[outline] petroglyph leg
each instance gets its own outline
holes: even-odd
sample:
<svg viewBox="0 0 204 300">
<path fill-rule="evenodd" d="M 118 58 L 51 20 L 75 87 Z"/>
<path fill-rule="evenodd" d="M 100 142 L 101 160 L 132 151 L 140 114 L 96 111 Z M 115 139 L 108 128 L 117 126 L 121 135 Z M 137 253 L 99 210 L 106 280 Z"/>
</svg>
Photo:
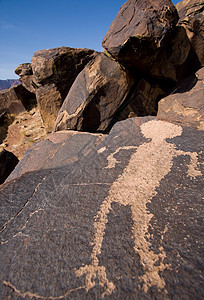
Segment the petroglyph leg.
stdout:
<svg viewBox="0 0 204 300">
<path fill-rule="evenodd" d="M 99 266 L 99 261 L 97 256 L 100 255 L 103 239 L 105 232 L 106 224 L 108 221 L 107 217 L 109 212 L 111 208 L 111 199 L 108 197 L 102 204 L 95 219 L 94 225 L 95 231 L 95 233 L 93 245 L 94 245 L 91 256 L 92 264 L 90 265 L 86 265 L 75 271 L 76 277 L 80 277 L 84 275 L 86 276 L 85 282 L 86 286 L 86 290 L 87 292 L 96 285 L 95 279 L 97 278 L 98 280 L 98 284 L 104 288 L 106 289 L 102 295 L 103 298 L 107 294 L 108 295 L 112 294 L 112 293 L 115 288 L 114 284 L 108 280 L 106 274 L 106 270 L 104 266 Z"/>
</svg>

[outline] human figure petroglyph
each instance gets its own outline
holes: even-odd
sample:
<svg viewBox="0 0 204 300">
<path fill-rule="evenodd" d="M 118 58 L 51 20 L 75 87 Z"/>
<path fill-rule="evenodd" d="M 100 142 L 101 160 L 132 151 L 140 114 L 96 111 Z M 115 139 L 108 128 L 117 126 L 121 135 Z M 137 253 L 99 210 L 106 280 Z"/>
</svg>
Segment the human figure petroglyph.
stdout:
<svg viewBox="0 0 204 300">
<path fill-rule="evenodd" d="M 138 147 L 135 153 L 133 153 L 127 166 L 122 173 L 110 188 L 109 194 L 101 205 L 94 222 L 94 228 L 95 232 L 90 265 L 86 265 L 75 271 L 77 277 L 85 276 L 86 292 L 96 285 L 96 279 L 98 279 L 98 284 L 104 288 L 104 292 L 101 296 L 110 295 L 114 291 L 115 287 L 113 283 L 107 279 L 105 266 L 99 266 L 99 257 L 101 253 L 102 244 L 108 219 L 108 215 L 111 209 L 111 204 L 115 202 L 125 206 L 130 205 L 133 221 L 132 234 L 134 241 L 134 250 L 139 256 L 144 273 L 139 279 L 143 286 L 144 292 L 147 292 L 150 286 L 154 285 L 160 290 L 165 288 L 165 282 L 158 272 L 170 267 L 164 261 L 166 254 L 162 246 L 159 248 L 160 254 L 154 253 L 150 248 L 151 244 L 146 238 L 150 221 L 153 216 L 147 209 L 146 205 L 157 193 L 156 189 L 160 186 L 161 180 L 170 172 L 173 165 L 173 158 L 182 155 L 188 155 L 190 158 L 190 163 L 188 167 L 187 176 L 194 178 L 202 174 L 197 168 L 197 153 L 193 152 L 185 152 L 181 150 L 177 150 L 174 144 L 168 143 L 165 139 L 176 137 L 182 135 L 182 127 L 162 121 L 152 120 L 141 125 L 141 131 L 145 138 L 151 139 L 151 142 L 146 142 Z M 113 155 L 123 148 L 118 149 L 107 158 L 108 164 L 107 168 L 113 168 L 117 162 Z M 130 150 L 135 147 L 129 147 Z"/>
</svg>

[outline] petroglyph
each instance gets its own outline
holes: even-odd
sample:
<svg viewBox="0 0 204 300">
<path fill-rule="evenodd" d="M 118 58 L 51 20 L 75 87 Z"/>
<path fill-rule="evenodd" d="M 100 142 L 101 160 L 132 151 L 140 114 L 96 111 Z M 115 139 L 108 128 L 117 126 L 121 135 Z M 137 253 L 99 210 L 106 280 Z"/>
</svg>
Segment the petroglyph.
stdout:
<svg viewBox="0 0 204 300">
<path fill-rule="evenodd" d="M 19 297 L 24 298 L 34 299 L 49 300 L 57 300 L 64 299 L 70 295 L 72 293 L 79 290 L 85 288 L 83 287 L 79 287 L 75 289 L 70 290 L 63 295 L 61 295 L 56 297 L 48 296 L 50 297 L 41 296 L 37 294 L 27 291 L 23 293 L 22 293 L 11 283 L 7 281 L 3 281 L 3 284 L 8 287 L 12 289 L 15 294 Z"/>
<path fill-rule="evenodd" d="M 145 138 L 149 138 L 152 140 L 139 146 L 136 151 L 131 157 L 129 163 L 117 180 L 111 185 L 108 196 L 101 205 L 94 222 L 94 228 L 95 232 L 90 265 L 86 265 L 75 271 L 77 277 L 85 276 L 85 284 L 87 292 L 97 284 L 95 279 L 104 289 L 102 296 L 111 295 L 115 288 L 114 284 L 107 278 L 105 266 L 99 266 L 99 257 L 101 253 L 102 244 L 108 219 L 108 215 L 111 209 L 111 204 L 115 202 L 125 206 L 129 205 L 131 208 L 133 222 L 132 233 L 134 241 L 134 250 L 139 256 L 144 273 L 139 279 L 145 293 L 153 284 L 160 290 L 165 288 L 165 281 L 160 275 L 160 271 L 170 267 L 164 261 L 166 254 L 162 246 L 159 248 L 160 254 L 154 253 L 150 248 L 151 244 L 146 238 L 150 221 L 153 216 L 147 209 L 147 205 L 157 193 L 156 189 L 160 186 L 161 180 L 170 172 L 173 165 L 173 158 L 182 155 L 186 155 L 190 156 L 190 162 L 188 169 L 187 176 L 194 178 L 202 173 L 197 169 L 197 153 L 186 152 L 176 149 L 175 145 L 167 142 L 166 139 L 176 137 L 182 135 L 182 127 L 162 121 L 153 120 L 141 125 L 141 131 Z M 121 147 L 108 157 L 108 168 L 113 168 L 118 162 L 113 156 L 123 148 Z M 129 149 L 134 147 L 124 147 L 124 149 Z"/>
<path fill-rule="evenodd" d="M 114 157 L 116 153 L 117 154 L 120 150 L 126 150 L 135 149 L 138 147 L 134 146 L 128 146 L 124 147 L 119 147 L 115 152 L 110 154 L 107 158 L 108 162 L 108 166 L 104 167 L 108 169 L 110 168 L 114 168 L 118 162 L 119 163 L 121 162 L 119 161 Z"/>
</svg>

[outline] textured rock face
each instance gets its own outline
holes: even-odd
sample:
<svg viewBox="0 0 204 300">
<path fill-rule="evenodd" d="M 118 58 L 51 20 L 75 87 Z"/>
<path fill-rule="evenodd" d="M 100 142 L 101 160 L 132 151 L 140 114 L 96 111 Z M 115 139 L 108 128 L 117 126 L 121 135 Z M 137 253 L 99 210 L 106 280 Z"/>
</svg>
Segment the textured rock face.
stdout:
<svg viewBox="0 0 204 300">
<path fill-rule="evenodd" d="M 32 101 L 33 100 L 35 96 L 31 93 L 26 90 L 22 85 L 18 85 L 2 91 L 0 93 L 0 113 L 6 111 L 11 114 L 15 114 L 16 115 L 24 111 L 29 105 L 31 100 Z"/>
<path fill-rule="evenodd" d="M 98 145 L 105 139 L 106 135 L 99 134 L 83 133 L 78 132 L 68 130 L 70 131 L 63 131 L 57 132 L 50 134 L 42 141 L 36 143 L 25 152 L 23 157 L 20 161 L 18 165 L 9 177 L 8 180 L 11 180 L 16 178 L 27 172 L 53 168 L 65 166 L 85 157 Z"/>
<path fill-rule="evenodd" d="M 116 113 L 115 116 L 115 120 L 124 120 L 127 118 L 135 116 L 140 116 L 155 115 L 157 114 L 158 104 L 158 100 L 162 98 L 162 96 L 166 95 L 166 91 L 158 84 L 149 82 L 148 80 L 142 79 L 140 81 L 135 83 L 131 89 L 131 91 L 128 96 L 124 103 Z"/>
<path fill-rule="evenodd" d="M 0 184 L 4 183 L 4 182 L 10 174 L 14 169 L 18 163 L 18 159 L 14 154 L 10 152 L 0 148 Z"/>
<path fill-rule="evenodd" d="M 40 85 L 44 85 L 52 83 L 55 83 L 61 93 L 63 97 L 65 97 L 73 82 L 78 74 L 90 60 L 94 57 L 96 53 L 94 50 L 86 49 L 78 49 L 66 47 L 59 47 L 61 48 L 48 49 L 35 52 L 31 62 L 32 69 L 33 73 L 36 83 Z"/>
<path fill-rule="evenodd" d="M 104 132 L 109 129 L 114 115 L 116 111 L 125 99 L 133 82 L 126 72 L 121 68 L 119 64 L 102 53 L 101 53 L 79 74 L 64 102 L 60 110 L 56 121 L 55 130 L 71 129 L 94 132 Z"/>
<path fill-rule="evenodd" d="M 116 59 L 127 66 L 133 68 L 133 67 L 141 72 L 147 72 L 150 68 L 158 53 L 158 51 L 163 44 L 164 41 L 175 26 L 178 20 L 178 15 L 174 6 L 171 1 L 167 0 L 163 1 L 141 0 L 128 0 L 121 8 L 118 14 L 109 29 L 103 40 L 103 47 Z"/>
<path fill-rule="evenodd" d="M 19 114 L 20 112 L 25 111 L 25 109 L 21 101 L 17 95 L 13 86 L 12 88 L 5 90 L 1 91 L 0 94 L 0 111 L 1 113 L 5 111 L 6 111 L 13 114 Z"/>
<path fill-rule="evenodd" d="M 157 115 L 160 119 L 175 123 L 181 124 L 184 126 L 190 126 L 195 128 L 204 130 L 204 68 L 203 68 L 197 72 L 195 77 L 194 75 L 187 78 L 178 84 L 176 88 L 171 95 L 167 96 L 167 97 L 160 100 L 159 104 L 158 113 Z"/>
<path fill-rule="evenodd" d="M 204 65 L 204 17 L 203 13 L 204 7 L 204 1 L 187 1 L 183 0 L 175 6 L 178 10 L 180 19 L 179 20 L 178 25 L 175 29 L 171 37 L 168 41 L 166 46 L 158 58 L 153 65 L 150 72 L 151 76 L 155 77 L 162 78 L 170 79 L 176 82 L 178 82 L 186 77 L 191 75 L 197 71 L 200 67 Z"/>
<path fill-rule="evenodd" d="M 94 57 L 95 53 L 93 50 L 85 49 L 77 49 L 65 47 L 58 48 L 38 51 L 34 55 L 31 62 L 33 72 L 33 76 L 38 87 L 36 91 L 36 97 L 39 104 L 41 113 L 47 132 L 51 132 L 53 130 L 54 122 L 57 116 L 57 114 L 67 94 L 75 79 L 80 72 L 89 61 Z"/>
<path fill-rule="evenodd" d="M 54 123 L 57 115 L 62 103 L 62 98 L 60 93 L 55 84 L 48 84 L 50 85 L 43 86 L 37 89 L 36 93 L 36 97 L 39 105 L 42 118 L 45 125 L 45 128 L 47 132 L 52 132 Z"/>
<path fill-rule="evenodd" d="M 54 120 L 57 115 L 57 113 L 63 102 L 72 84 L 77 76 L 84 67 L 96 54 L 95 50 L 86 49 L 78 49 L 66 47 L 59 47 L 61 48 L 48 49 L 35 52 L 30 64 L 22 64 L 16 69 L 16 73 L 20 75 L 20 79 L 23 85 L 30 91 L 36 93 L 36 97 L 39 104 L 46 130 L 49 132 L 53 130 Z"/>
<path fill-rule="evenodd" d="M 202 66 L 204 66 L 204 50 L 203 52 L 204 46 L 204 13 L 203 15 L 204 7 L 204 1 L 202 0 L 201 1 L 197 0 L 183 0 L 176 5 L 176 7 L 178 11 L 180 19 L 179 20 L 179 25 L 183 27 L 186 31 L 188 37 L 196 54 L 201 65 Z"/>
<path fill-rule="evenodd" d="M 104 39 L 108 51 L 121 62 L 123 66 L 103 53 L 96 55 L 92 51 L 88 56 L 92 61 L 80 72 L 77 67 L 84 63 L 78 51 L 64 47 L 36 52 L 31 64 L 21 64 L 16 71 L 21 77 L 22 83 L 35 91 L 47 131 L 51 131 L 58 110 L 66 94 L 67 85 L 77 76 L 59 112 L 55 125 L 57 131 L 47 136 L 44 141 L 35 143 L 25 154 L 15 169 L 0 188 L 0 298 L 5 299 L 128 299 L 204 299 L 203 284 L 203 267 L 204 263 L 202 234 L 204 230 L 201 217 L 203 209 L 204 135 L 204 120 L 203 91 L 204 69 L 195 72 L 201 65 L 203 53 L 201 49 L 203 1 L 185 1 L 178 5 L 180 20 L 176 28 L 177 12 L 170 1 L 135 1 L 126 1 Z M 165 95 L 170 95 L 159 102 L 159 112 L 157 116 L 131 118 L 115 124 L 108 135 L 74 131 L 62 129 L 96 132 L 107 132 L 117 120 L 137 115 L 156 114 L 158 100 Z M 26 123 L 27 117 L 22 113 L 25 138 L 30 137 L 36 128 Z M 19 140 L 14 127 L 10 126 L 8 132 Z M 4 122 L 5 115 L 0 111 L 0 122 Z M 2 168 L 0 155 L 0 173 Z"/>
<path fill-rule="evenodd" d="M 43 125 L 42 119 L 38 107 L 33 107 L 31 110 L 21 113 L 13 118 L 8 113 L 5 117 L 4 124 L 0 128 L 0 147 L 2 147 L 8 151 L 11 152 L 20 159 L 21 159 L 24 153 L 27 149 L 33 145 L 33 143 L 38 141 L 42 139 L 47 135 Z"/>
<path fill-rule="evenodd" d="M 33 73 L 31 63 L 22 63 L 24 64 L 20 64 L 15 70 L 15 73 L 20 76 L 20 80 L 22 84 L 26 89 L 32 93 L 36 93 L 37 83 L 33 75 Z"/>
<path fill-rule="evenodd" d="M 32 75 L 33 74 L 32 70 L 31 63 L 22 63 L 24 64 L 20 64 L 15 70 L 15 73 L 20 76 L 28 75 Z"/>
<path fill-rule="evenodd" d="M 203 259 L 201 235 L 203 231 L 200 213 L 202 208 L 203 172 L 203 150 L 204 133 L 190 128 L 185 128 L 149 117 L 130 119 L 116 124 L 109 135 L 86 156 L 65 166 L 28 173 L 2 186 L 0 191 L 1 237 L 0 261 L 1 265 L 0 282 L 0 294 L 3 299 L 33 298 L 40 299 L 133 299 L 179 299 L 186 298 L 203 299 L 203 286 L 202 267 Z"/>
</svg>

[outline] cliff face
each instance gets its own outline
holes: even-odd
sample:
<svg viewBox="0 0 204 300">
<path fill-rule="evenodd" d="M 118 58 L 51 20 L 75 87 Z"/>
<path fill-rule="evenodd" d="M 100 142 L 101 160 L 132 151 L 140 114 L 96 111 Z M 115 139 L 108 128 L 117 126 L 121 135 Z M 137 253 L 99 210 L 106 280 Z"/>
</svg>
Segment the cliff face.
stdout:
<svg viewBox="0 0 204 300">
<path fill-rule="evenodd" d="M 16 79 L 9 79 L 5 80 L 0 80 L 0 91 L 6 89 L 8 89 L 9 88 L 17 85 L 20 84 L 20 80 Z"/>
<path fill-rule="evenodd" d="M 122 7 L 103 40 L 106 50 L 98 55 L 92 50 L 61 48 L 43 50 L 34 54 L 31 64 L 21 64 L 16 70 L 24 87 L 36 95 L 38 107 L 48 131 L 55 130 L 42 140 L 35 143 L 27 150 L 14 170 L 0 188 L 0 237 L 1 241 L 0 256 L 0 296 L 4 299 L 137 299 L 203 299 L 203 223 L 200 215 L 203 210 L 204 136 L 203 35 L 204 2 L 200 0 L 185 0 L 175 8 L 170 0 L 128 0 Z M 38 127 L 30 126 L 26 111 L 15 118 L 16 126 L 21 124 L 20 117 L 24 117 L 24 134 L 29 138 Z M 36 112 L 31 110 L 29 118 L 35 118 Z M 9 135 L 15 134 L 15 128 L 11 128 Z M 4 111 L 0 117 L 3 123 L 5 116 Z"/>
</svg>

